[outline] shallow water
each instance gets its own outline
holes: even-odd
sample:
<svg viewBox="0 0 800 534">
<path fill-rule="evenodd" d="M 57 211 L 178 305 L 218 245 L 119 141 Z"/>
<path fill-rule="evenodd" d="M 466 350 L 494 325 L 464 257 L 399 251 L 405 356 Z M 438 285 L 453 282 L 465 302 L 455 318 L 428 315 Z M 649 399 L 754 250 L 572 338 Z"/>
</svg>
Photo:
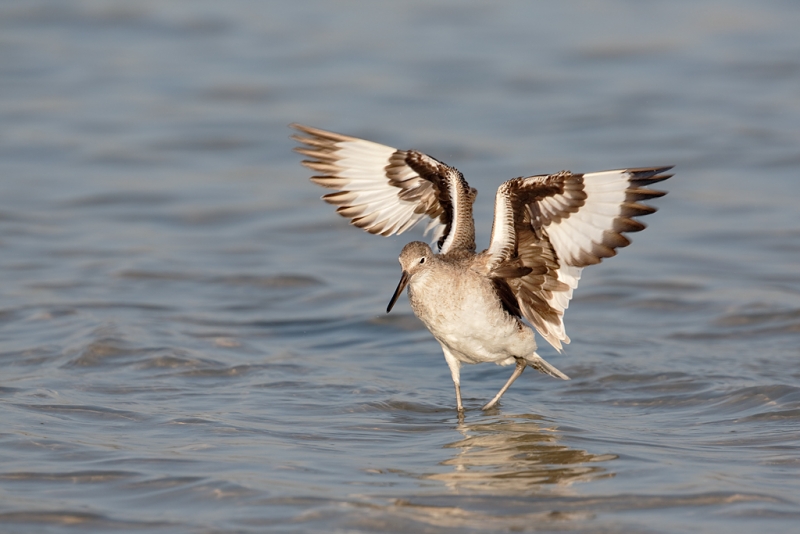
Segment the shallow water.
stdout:
<svg viewBox="0 0 800 534">
<path fill-rule="evenodd" d="M 787 532 L 800 521 L 800 269 L 800 179 L 800 11 L 792 1 L 557 3 L 406 2 L 389 5 L 362 2 L 97 2 L 8 2 L 0 6 L 0 518 L 4 532 L 106 531 L 233 532 L 294 531 L 408 532 L 470 531 Z M 422 231 L 384 240 L 353 229 L 322 202 L 293 148 L 286 125 L 296 121 L 423 151 L 458 167 L 480 192 L 475 212 L 480 244 L 488 242 L 494 189 L 508 177 L 545 172 L 675 164 L 677 173 L 633 246 L 585 273 L 566 319 L 572 342 L 563 356 L 546 347 L 540 352 L 574 379 L 568 383 L 527 372 L 489 414 L 478 409 L 506 380 L 511 369 L 487 365 L 465 368 L 462 389 L 468 410 L 463 423 L 455 416 L 452 384 L 438 345 L 401 300 L 390 316 L 383 313 L 399 276 L 397 252 Z"/>
</svg>

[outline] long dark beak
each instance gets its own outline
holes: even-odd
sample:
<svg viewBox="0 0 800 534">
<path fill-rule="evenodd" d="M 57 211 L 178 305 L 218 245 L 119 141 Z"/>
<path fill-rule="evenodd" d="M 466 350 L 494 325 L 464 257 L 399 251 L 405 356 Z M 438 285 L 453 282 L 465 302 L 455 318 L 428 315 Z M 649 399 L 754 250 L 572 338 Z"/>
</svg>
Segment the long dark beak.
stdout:
<svg viewBox="0 0 800 534">
<path fill-rule="evenodd" d="M 409 279 L 409 274 L 404 270 L 402 273 L 402 275 L 397 287 L 388 305 L 387 309 L 387 313 L 389 313 L 393 307 L 399 297 L 402 293 L 408 283 Z"/>
</svg>

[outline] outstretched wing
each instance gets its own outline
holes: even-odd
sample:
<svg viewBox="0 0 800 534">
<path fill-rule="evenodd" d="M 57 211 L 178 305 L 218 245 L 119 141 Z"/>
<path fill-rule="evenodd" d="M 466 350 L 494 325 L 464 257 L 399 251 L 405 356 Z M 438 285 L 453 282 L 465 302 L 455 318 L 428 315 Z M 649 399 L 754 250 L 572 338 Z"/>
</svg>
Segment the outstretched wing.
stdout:
<svg viewBox="0 0 800 534">
<path fill-rule="evenodd" d="M 668 179 L 672 174 L 663 174 L 672 167 L 617 170 L 575 175 L 565 170 L 556 174 L 513 179 L 502 184 L 497 193 L 491 243 L 487 251 L 489 275 L 495 277 L 495 287 L 506 285 L 516 298 L 518 309 L 550 344 L 559 350 L 569 341 L 564 329 L 563 316 L 585 266 L 599 263 L 603 258 L 614 256 L 617 248 L 629 245 L 631 241 L 622 234 L 644 230 L 645 226 L 633 218 L 655 212 L 655 208 L 642 204 L 638 201 L 660 197 L 667 193 L 648 189 L 644 186 Z M 508 290 L 500 293 L 508 302 Z"/>
<path fill-rule="evenodd" d="M 472 218 L 472 206 L 477 192 L 468 185 L 459 171 L 429 156 L 415 150 L 400 150 L 373 142 L 297 124 L 290 125 L 306 136 L 294 134 L 292 138 L 304 144 L 294 150 L 309 157 L 301 164 L 321 174 L 311 177 L 312 181 L 324 187 L 339 190 L 321 197 L 327 202 L 337 207 L 337 212 L 357 226 L 371 233 L 386 236 L 403 233 L 423 219 L 430 220 L 426 232 L 432 229 L 442 254 L 452 249 L 474 250 L 474 228 Z"/>
</svg>

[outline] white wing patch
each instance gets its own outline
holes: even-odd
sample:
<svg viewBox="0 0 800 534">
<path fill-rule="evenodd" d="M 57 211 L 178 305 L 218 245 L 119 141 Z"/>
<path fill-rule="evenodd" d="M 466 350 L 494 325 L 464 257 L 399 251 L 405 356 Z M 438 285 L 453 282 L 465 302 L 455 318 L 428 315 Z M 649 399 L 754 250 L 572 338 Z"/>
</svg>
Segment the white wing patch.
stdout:
<svg viewBox="0 0 800 534">
<path fill-rule="evenodd" d="M 339 191 L 323 196 L 325 201 L 338 207 L 337 212 L 368 232 L 385 236 L 403 233 L 424 218 L 431 217 L 425 233 L 432 230 L 437 241 L 446 227 L 437 217 L 442 211 L 436 200 L 437 193 L 432 184 L 424 180 L 411 168 L 402 162 L 403 152 L 378 143 L 295 124 L 291 126 L 309 136 L 293 135 L 294 139 L 307 145 L 294 150 L 311 158 L 303 161 L 304 165 L 321 174 L 311 178 L 316 184 Z"/>
<path fill-rule="evenodd" d="M 494 219 L 490 241 L 490 246 L 487 250 L 490 260 L 488 267 L 489 272 L 501 262 L 509 258 L 515 253 L 517 241 L 514 226 L 514 208 L 510 197 L 513 188 L 511 180 L 502 184 L 498 189 L 495 199 Z"/>
<path fill-rule="evenodd" d="M 591 173 L 583 175 L 583 184 L 586 197 L 583 205 L 575 213 L 545 226 L 551 242 L 563 265 L 580 265 L 585 263 L 587 258 L 600 246 L 612 256 L 614 251 L 604 244 L 604 234 L 614 230 L 614 221 L 621 213 L 621 207 L 625 200 L 629 185 L 628 174 L 623 171 L 609 171 L 597 173 Z M 539 204 L 541 210 L 549 215 L 556 215 L 563 206 L 558 196 L 543 199 Z"/>
</svg>

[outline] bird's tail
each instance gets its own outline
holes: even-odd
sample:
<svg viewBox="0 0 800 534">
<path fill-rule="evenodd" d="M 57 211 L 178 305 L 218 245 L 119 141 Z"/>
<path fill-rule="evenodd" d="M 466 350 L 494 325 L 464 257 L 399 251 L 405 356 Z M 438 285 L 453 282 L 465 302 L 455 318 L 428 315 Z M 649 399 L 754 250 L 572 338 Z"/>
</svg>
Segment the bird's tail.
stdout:
<svg viewBox="0 0 800 534">
<path fill-rule="evenodd" d="M 568 376 L 549 363 L 536 353 L 525 359 L 528 365 L 542 373 L 546 374 L 555 378 L 559 378 L 565 380 L 571 380 Z"/>
</svg>

